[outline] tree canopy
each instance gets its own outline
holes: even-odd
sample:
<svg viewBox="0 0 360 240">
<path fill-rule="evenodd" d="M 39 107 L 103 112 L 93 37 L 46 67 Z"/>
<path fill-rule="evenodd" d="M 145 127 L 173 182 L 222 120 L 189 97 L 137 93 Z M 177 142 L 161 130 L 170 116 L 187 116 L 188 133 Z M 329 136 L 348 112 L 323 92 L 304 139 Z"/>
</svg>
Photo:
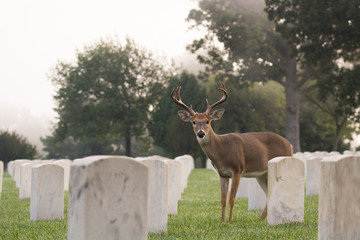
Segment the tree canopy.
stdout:
<svg viewBox="0 0 360 240">
<path fill-rule="evenodd" d="M 264 1 L 232 0 L 200 0 L 198 9 L 191 10 L 188 16 L 188 21 L 195 27 L 203 28 L 207 31 L 202 38 L 196 40 L 187 48 L 194 53 L 197 52 L 199 61 L 207 66 L 206 71 L 201 75 L 207 80 L 212 73 L 220 74 L 239 86 L 243 85 L 247 86 L 256 81 L 264 82 L 272 79 L 285 86 L 286 106 L 286 138 L 293 144 L 295 152 L 300 150 L 300 111 L 301 99 L 311 91 L 318 88 L 316 101 L 325 103 L 330 91 L 343 114 L 344 118 L 359 119 L 357 108 L 360 104 L 359 70 L 360 42 L 359 1 L 338 1 L 318 0 L 292 1 L 266 0 L 264 6 Z"/>
<path fill-rule="evenodd" d="M 27 139 L 19 134 L 15 132 L 12 132 L 0 130 L 0 160 L 4 162 L 5 166 L 9 161 L 17 159 L 33 159 L 39 156 L 39 154 L 37 151 L 35 146 L 29 143 Z"/>
<path fill-rule="evenodd" d="M 355 0 L 341 0 L 337 1 L 331 0 L 314 0 L 292 1 L 266 0 L 266 10 L 270 20 L 274 22 L 276 26 L 276 30 L 291 44 L 296 46 L 296 51 L 302 56 L 302 64 L 306 65 L 311 68 L 312 74 L 317 81 L 318 91 L 318 99 L 325 104 L 329 101 L 329 94 L 335 108 L 335 115 L 342 118 L 344 122 L 350 119 L 354 121 L 360 121 L 358 107 L 360 103 L 360 1 Z M 337 121 L 337 124 L 342 121 Z"/>
<path fill-rule="evenodd" d="M 95 44 L 85 47 L 83 52 L 77 51 L 76 62 L 72 63 L 59 62 L 56 67 L 51 79 L 58 88 L 55 98 L 58 105 L 56 109 L 59 116 L 59 121 L 55 129 L 56 141 L 61 141 L 71 136 L 76 140 L 95 139 L 100 143 L 120 139 L 125 139 L 126 154 L 131 156 L 131 136 L 141 138 L 146 132 L 146 126 L 148 121 L 150 108 L 156 104 L 167 84 L 167 80 L 171 75 L 169 67 L 159 59 L 155 59 L 152 54 L 140 48 L 132 40 L 127 39 L 125 45 L 116 39 L 102 40 Z"/>
<path fill-rule="evenodd" d="M 199 3 L 199 9 L 194 9 L 189 12 L 188 20 L 196 27 L 206 28 L 207 32 L 203 38 L 194 41 L 189 47 L 190 51 L 200 53 L 198 57 L 199 61 L 207 65 L 206 71 L 212 73 L 219 73 L 225 76 L 234 84 L 238 86 L 247 86 L 254 82 L 265 82 L 271 80 L 276 81 L 285 87 L 286 107 L 285 106 L 286 118 L 286 138 L 294 145 L 294 151 L 300 151 L 300 131 L 299 127 L 300 105 L 301 98 L 304 92 L 308 91 L 308 86 L 304 88 L 309 79 L 309 73 L 307 68 L 300 64 L 293 51 L 297 46 L 288 43 L 279 33 L 275 31 L 274 24 L 268 20 L 266 13 L 264 11 L 264 1 L 260 0 L 253 1 L 243 0 L 225 0 L 221 1 L 213 0 L 201 0 Z M 205 54 L 201 54 L 200 50 L 205 50 Z"/>
<path fill-rule="evenodd" d="M 360 4 L 358 0 L 311 0 L 293 1 L 287 0 L 283 1 L 275 0 L 266 0 L 266 7 L 265 9 L 268 14 L 270 20 L 276 24 L 276 30 L 286 39 L 293 44 L 298 45 L 298 50 L 304 54 L 307 61 L 312 64 L 318 64 L 322 61 L 326 62 L 342 58 L 346 61 L 358 61 L 360 45 Z"/>
<path fill-rule="evenodd" d="M 181 96 L 183 101 L 193 106 L 196 111 L 200 111 L 206 108 L 205 95 L 204 89 L 200 87 L 195 76 L 186 72 L 182 72 L 180 75 L 172 77 L 167 88 L 163 93 L 159 102 L 154 109 L 151 120 L 148 126 L 150 134 L 154 140 L 155 144 L 161 147 L 165 150 L 169 157 L 173 157 L 184 154 L 190 154 L 197 158 L 204 158 L 204 157 L 194 135 L 191 125 L 184 122 L 180 119 L 177 113 L 180 109 L 178 105 L 174 104 L 170 97 L 171 91 L 181 85 L 182 89 Z"/>
</svg>

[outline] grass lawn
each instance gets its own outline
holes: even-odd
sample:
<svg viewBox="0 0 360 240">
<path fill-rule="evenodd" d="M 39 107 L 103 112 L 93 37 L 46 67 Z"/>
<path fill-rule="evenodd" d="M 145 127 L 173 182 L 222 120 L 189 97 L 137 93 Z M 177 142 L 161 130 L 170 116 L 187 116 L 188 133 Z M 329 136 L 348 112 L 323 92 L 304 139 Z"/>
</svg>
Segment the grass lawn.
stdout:
<svg viewBox="0 0 360 240">
<path fill-rule="evenodd" d="M 237 199 L 235 204 L 233 222 L 221 222 L 220 185 L 218 177 L 212 170 L 200 169 L 194 169 L 190 175 L 188 185 L 178 206 L 178 215 L 169 215 L 167 232 L 156 234 L 149 234 L 147 239 L 317 239 L 318 223 L 318 196 L 306 197 L 305 202 L 305 219 L 303 223 L 297 223 L 285 224 L 277 226 L 268 226 L 266 221 L 260 221 L 259 218 L 261 211 L 248 211 L 247 199 Z M 65 197 L 65 211 L 63 220 L 43 221 L 30 221 L 30 199 L 20 200 L 18 197 L 19 193 L 15 186 L 15 182 L 11 179 L 9 173 L 4 173 L 3 190 L 0 201 L 0 239 L 66 239 L 67 233 L 67 212 L 68 196 L 66 192 Z"/>
</svg>

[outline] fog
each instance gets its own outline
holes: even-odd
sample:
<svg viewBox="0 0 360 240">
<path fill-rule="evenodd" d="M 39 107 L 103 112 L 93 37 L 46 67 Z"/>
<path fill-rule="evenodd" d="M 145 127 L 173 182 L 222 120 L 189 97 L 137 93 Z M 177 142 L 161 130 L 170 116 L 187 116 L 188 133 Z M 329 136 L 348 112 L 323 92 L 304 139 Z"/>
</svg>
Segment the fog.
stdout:
<svg viewBox="0 0 360 240">
<path fill-rule="evenodd" d="M 197 71 L 193 68 L 195 57 L 189 55 L 185 49 L 200 33 L 188 30 L 189 25 L 185 20 L 190 10 L 195 7 L 197 3 L 191 0 L 157 0 L 153 1 L 141 0 L 128 1 L 108 0 L 68 0 L 58 2 L 43 0 L 28 1 L 24 0 L 17 1 L 1 1 L 0 7 L 0 130 L 15 131 L 28 139 L 30 143 L 36 145 L 39 152 L 43 149 L 39 137 L 49 135 L 56 120 L 56 114 L 53 110 L 56 106 L 53 99 L 54 87 L 49 79 L 50 70 L 55 66 L 58 61 L 74 61 L 76 52 L 86 46 L 94 43 L 102 38 L 111 37 L 117 37 L 122 40 L 129 36 L 139 45 L 151 51 L 156 55 L 174 59 L 180 65 L 192 71 Z"/>
</svg>

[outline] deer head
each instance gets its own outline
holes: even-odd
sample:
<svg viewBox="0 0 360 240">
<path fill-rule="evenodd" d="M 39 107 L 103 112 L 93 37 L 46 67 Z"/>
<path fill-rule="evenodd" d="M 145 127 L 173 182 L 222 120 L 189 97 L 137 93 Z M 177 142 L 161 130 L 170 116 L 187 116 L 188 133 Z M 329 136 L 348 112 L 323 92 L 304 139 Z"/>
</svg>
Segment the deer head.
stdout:
<svg viewBox="0 0 360 240">
<path fill-rule="evenodd" d="M 208 135 L 208 133 L 212 130 L 210 125 L 212 120 L 217 120 L 221 118 L 225 110 L 224 109 L 220 109 L 212 111 L 214 107 L 226 101 L 227 97 L 227 91 L 224 84 L 220 82 L 219 90 L 222 92 L 222 96 L 220 100 L 211 105 L 206 98 L 207 107 L 206 111 L 202 113 L 195 112 L 190 104 L 190 107 L 183 103 L 180 95 L 181 87 L 177 87 L 175 91 L 173 90 L 171 94 L 171 97 L 174 102 L 179 105 L 186 109 L 186 111 L 180 110 L 178 113 L 181 119 L 186 122 L 191 122 L 193 126 L 193 130 L 197 137 L 201 139 Z"/>
</svg>

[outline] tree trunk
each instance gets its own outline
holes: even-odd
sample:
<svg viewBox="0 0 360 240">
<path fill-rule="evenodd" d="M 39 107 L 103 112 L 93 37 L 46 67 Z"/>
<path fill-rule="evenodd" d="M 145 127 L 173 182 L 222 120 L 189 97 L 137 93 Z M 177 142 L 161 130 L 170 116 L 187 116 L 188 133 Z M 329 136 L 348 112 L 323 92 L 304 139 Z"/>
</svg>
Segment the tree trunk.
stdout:
<svg viewBox="0 0 360 240">
<path fill-rule="evenodd" d="M 345 116 L 345 118 L 339 123 L 337 119 L 335 120 L 336 122 L 336 132 L 334 144 L 333 149 L 333 151 L 337 151 L 340 139 L 340 135 L 343 128 L 346 122 L 347 118 L 347 116 Z"/>
<path fill-rule="evenodd" d="M 340 137 L 340 130 L 338 126 L 336 128 L 336 134 L 334 144 L 332 151 L 337 151 Z"/>
<path fill-rule="evenodd" d="M 290 141 L 293 146 L 294 153 L 301 151 L 300 144 L 300 129 L 299 125 L 300 117 L 300 107 L 301 93 L 299 88 L 297 84 L 296 59 L 291 57 L 287 63 L 287 68 L 285 88 L 286 100 L 286 138 Z"/>
<path fill-rule="evenodd" d="M 126 156 L 132 157 L 131 156 L 131 138 L 130 129 L 127 129 L 126 132 L 125 136 L 125 140 Z"/>
</svg>

